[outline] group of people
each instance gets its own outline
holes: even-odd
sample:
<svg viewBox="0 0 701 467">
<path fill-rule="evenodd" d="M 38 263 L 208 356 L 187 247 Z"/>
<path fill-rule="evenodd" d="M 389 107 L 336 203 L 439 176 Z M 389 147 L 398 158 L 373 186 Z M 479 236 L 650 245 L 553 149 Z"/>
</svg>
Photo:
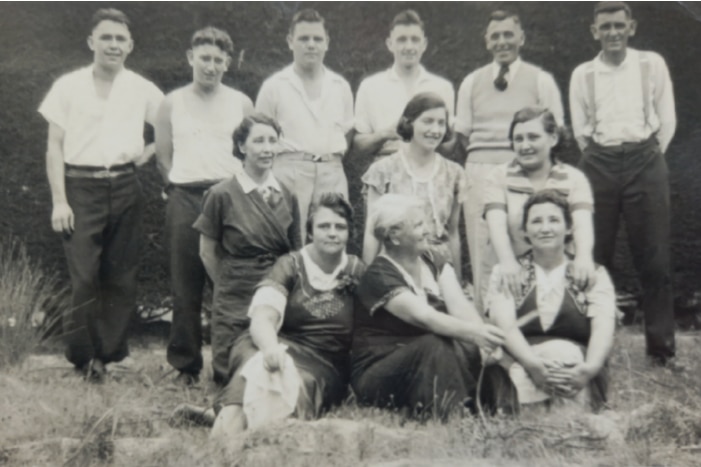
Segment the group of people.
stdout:
<svg viewBox="0 0 701 467">
<path fill-rule="evenodd" d="M 53 203 L 52 226 L 61 232 L 72 284 L 73 306 L 63 319 L 68 359 L 90 379 L 102 379 L 106 365 L 127 356 L 127 326 L 134 310 L 142 198 L 136 169 L 155 153 L 163 180 L 174 316 L 166 355 L 183 385 L 197 383 L 202 367 L 201 306 L 206 277 L 213 281 L 212 342 L 214 379 L 224 387 L 213 409 L 185 411 L 213 422 L 212 436 L 223 440 L 266 417 L 288 416 L 315 417 L 347 396 L 349 384 L 360 403 L 407 408 L 416 415 L 479 405 L 493 412 L 517 413 L 521 404 L 568 397 L 602 408 L 606 398 L 606 362 L 614 339 L 615 293 L 608 275 L 620 216 L 625 217 L 631 250 L 642 281 L 647 351 L 655 363 L 670 364 L 675 354 L 669 246 L 669 191 L 664 154 L 676 126 L 671 80 L 663 59 L 655 53 L 637 51 L 626 45 L 637 29 L 629 6 L 622 2 L 602 2 L 595 5 L 591 34 L 601 43 L 601 54 L 573 70 L 570 93 L 572 131 L 583 153 L 579 169 L 558 160 L 556 152 L 565 118 L 560 93 L 551 74 L 519 58 L 526 38 L 517 14 L 498 10 L 489 17 L 484 38 L 494 61 L 466 76 L 455 99 L 452 83 L 423 69 L 420 60 L 427 46 L 424 23 L 412 9 L 399 13 L 391 23 L 386 45 L 395 58 L 392 67 L 362 80 L 355 101 L 348 81 L 323 65 L 330 38 L 323 18 L 313 9 L 295 13 L 286 40 L 294 62 L 264 81 L 255 102 L 221 81 L 233 57 L 233 43 L 226 32 L 209 26 L 194 33 L 187 54 L 193 82 L 164 96 L 156 86 L 123 66 L 133 47 L 127 16 L 115 9 L 101 9 L 95 14 L 87 44 L 94 53 L 93 64 L 58 79 L 38 110 L 49 122 L 47 168 Z M 346 154 L 375 160 L 361 178 L 367 210 L 363 229 L 353 218 L 342 160 Z M 465 297 L 462 285 L 460 216 L 464 216 L 474 288 L 472 300 Z M 362 259 L 346 253 L 347 242 L 357 229 L 362 233 Z M 144 146 L 143 124 L 155 127 L 155 144 Z M 466 157 L 465 168 L 453 161 Z"/>
</svg>

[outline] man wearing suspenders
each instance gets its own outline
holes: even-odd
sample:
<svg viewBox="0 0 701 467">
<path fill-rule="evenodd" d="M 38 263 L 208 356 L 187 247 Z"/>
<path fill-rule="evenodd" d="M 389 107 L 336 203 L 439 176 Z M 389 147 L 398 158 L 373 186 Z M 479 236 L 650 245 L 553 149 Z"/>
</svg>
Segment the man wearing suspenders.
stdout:
<svg viewBox="0 0 701 467">
<path fill-rule="evenodd" d="M 583 154 L 579 167 L 589 177 L 595 200 L 595 260 L 610 269 L 612 265 L 617 231 L 621 214 L 625 220 L 631 250 L 643 290 L 641 307 L 644 313 L 647 354 L 658 364 L 667 364 L 675 354 L 673 299 L 670 257 L 670 204 L 668 172 L 664 154 L 674 134 L 676 121 L 672 84 L 664 59 L 654 52 L 643 52 L 627 47 L 628 40 L 635 34 L 636 24 L 629 6 L 623 2 L 599 2 L 594 9 L 594 23 L 591 27 L 592 36 L 601 43 L 602 52 L 593 60 L 580 65 L 573 71 L 570 88 L 571 119 L 574 135 Z"/>
</svg>

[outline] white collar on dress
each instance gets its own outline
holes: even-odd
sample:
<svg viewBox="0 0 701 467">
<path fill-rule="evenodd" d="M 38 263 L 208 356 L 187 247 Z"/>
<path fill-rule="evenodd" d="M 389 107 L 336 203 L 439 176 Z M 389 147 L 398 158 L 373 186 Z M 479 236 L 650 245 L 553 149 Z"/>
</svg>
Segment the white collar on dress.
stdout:
<svg viewBox="0 0 701 467">
<path fill-rule="evenodd" d="M 300 250 L 309 282 L 312 287 L 320 291 L 327 291 L 332 289 L 338 285 L 338 276 L 346 267 L 348 263 L 348 256 L 345 251 L 342 253 L 342 257 L 339 265 L 330 273 L 326 273 L 313 261 L 308 252 L 309 245 L 307 245 Z"/>
<path fill-rule="evenodd" d="M 260 188 L 269 188 L 281 192 L 281 188 L 278 181 L 270 170 L 268 176 L 260 185 L 256 182 L 243 170 L 236 174 L 237 180 L 241 186 L 245 194 L 249 194 L 251 192 Z"/>
</svg>

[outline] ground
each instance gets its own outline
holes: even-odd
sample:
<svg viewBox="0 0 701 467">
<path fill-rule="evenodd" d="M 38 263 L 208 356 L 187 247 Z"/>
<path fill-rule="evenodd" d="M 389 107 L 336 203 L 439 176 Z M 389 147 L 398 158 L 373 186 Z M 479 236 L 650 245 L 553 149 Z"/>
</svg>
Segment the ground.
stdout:
<svg viewBox="0 0 701 467">
<path fill-rule="evenodd" d="M 688 367 L 682 374 L 651 366 L 643 356 L 643 342 L 639 329 L 627 327 L 618 331 L 611 363 L 612 386 L 609 393 L 611 410 L 595 416 L 565 409 L 527 411 L 517 420 L 498 418 L 482 420 L 474 415 L 455 416 L 445 424 L 433 419 L 421 424 L 409 421 L 399 413 L 358 407 L 351 399 L 318 422 L 289 422 L 245 434 L 230 457 L 207 446 L 208 429 L 194 426 L 172 427 L 168 424 L 169 413 L 181 402 L 210 405 L 216 393 L 208 365 L 199 387 L 188 389 L 176 387 L 165 359 L 164 342 L 158 339 L 146 339 L 134 346 L 129 370 L 111 368 L 111 377 L 103 384 L 87 384 L 58 354 L 33 355 L 21 365 L 0 371 L 0 465 L 27 466 L 147 465 L 152 466 L 233 465 L 275 466 L 332 465 L 434 466 L 473 465 L 615 465 L 697 465 L 701 442 L 701 363 L 697 357 L 701 336 L 690 334 L 679 335 L 679 361 Z"/>
</svg>

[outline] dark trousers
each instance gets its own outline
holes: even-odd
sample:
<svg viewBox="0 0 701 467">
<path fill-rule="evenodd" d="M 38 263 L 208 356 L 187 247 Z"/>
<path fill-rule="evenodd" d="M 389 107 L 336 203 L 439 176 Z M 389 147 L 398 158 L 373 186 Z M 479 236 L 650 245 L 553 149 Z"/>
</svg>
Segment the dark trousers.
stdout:
<svg viewBox="0 0 701 467">
<path fill-rule="evenodd" d="M 72 308 L 64 315 L 63 326 L 67 360 L 81 368 L 94 358 L 107 362 L 120 361 L 128 355 L 127 333 L 129 324 L 136 308 L 136 282 L 141 234 L 142 200 L 141 186 L 135 173 L 105 179 L 66 177 L 66 196 L 75 216 L 75 230 L 70 236 L 66 236 L 63 243 L 72 285 Z"/>
<path fill-rule="evenodd" d="M 201 201 L 208 186 L 172 186 L 168 192 L 168 201 L 166 211 L 166 232 L 169 246 L 170 272 L 173 301 L 173 314 L 169 342 L 167 350 L 167 360 L 175 369 L 192 374 L 199 374 L 203 366 L 201 349 L 202 345 L 202 337 L 201 316 L 203 293 L 206 277 L 206 272 L 199 255 L 199 232 L 192 227 L 201 212 Z"/>
<path fill-rule="evenodd" d="M 594 224 L 595 230 L 595 260 L 610 269 L 612 265 L 615 247 L 615 241 L 621 215 L 625 220 L 632 257 L 642 286 L 642 309 L 644 313 L 647 354 L 664 360 L 675 354 L 674 318 L 670 250 L 670 200 L 667 164 L 656 140 L 652 138 L 642 143 L 626 143 L 619 146 L 605 147 L 592 143 L 584 152 L 579 167 L 586 175 L 591 183 L 595 202 Z"/>
</svg>

